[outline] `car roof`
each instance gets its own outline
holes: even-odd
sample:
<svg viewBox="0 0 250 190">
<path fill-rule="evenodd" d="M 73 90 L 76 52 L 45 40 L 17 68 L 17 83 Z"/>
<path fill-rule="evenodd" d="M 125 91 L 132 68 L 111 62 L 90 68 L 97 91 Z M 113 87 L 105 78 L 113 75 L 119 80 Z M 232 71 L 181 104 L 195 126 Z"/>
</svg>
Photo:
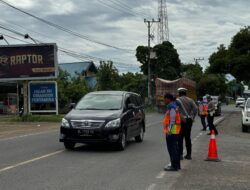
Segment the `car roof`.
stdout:
<svg viewBox="0 0 250 190">
<path fill-rule="evenodd" d="M 117 95 L 122 95 L 127 94 L 130 93 L 128 94 L 140 95 L 132 92 L 122 91 L 93 91 L 95 92 L 91 92 L 87 94 L 102 94 Z"/>
<path fill-rule="evenodd" d="M 241 97 L 236 98 L 239 100 L 241 100 L 239 99 L 245 100 L 245 98 Z"/>
</svg>

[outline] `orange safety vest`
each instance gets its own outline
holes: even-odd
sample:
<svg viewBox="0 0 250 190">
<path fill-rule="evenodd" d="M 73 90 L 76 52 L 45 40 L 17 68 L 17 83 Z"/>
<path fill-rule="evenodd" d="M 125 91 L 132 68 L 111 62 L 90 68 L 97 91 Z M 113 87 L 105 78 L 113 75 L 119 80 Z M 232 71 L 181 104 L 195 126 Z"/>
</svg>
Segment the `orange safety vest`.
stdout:
<svg viewBox="0 0 250 190">
<path fill-rule="evenodd" d="M 176 112 L 175 124 L 172 126 L 171 133 L 174 134 L 179 134 L 181 129 L 181 120 L 180 113 L 177 107 Z M 167 110 L 167 111 L 163 120 L 163 126 L 165 135 L 166 134 L 168 134 L 169 130 L 168 132 L 168 127 L 170 123 L 170 110 Z"/>
<path fill-rule="evenodd" d="M 207 108 L 207 104 L 203 103 L 199 105 L 199 111 L 200 115 L 208 116 L 206 115 L 208 115 Z"/>
</svg>

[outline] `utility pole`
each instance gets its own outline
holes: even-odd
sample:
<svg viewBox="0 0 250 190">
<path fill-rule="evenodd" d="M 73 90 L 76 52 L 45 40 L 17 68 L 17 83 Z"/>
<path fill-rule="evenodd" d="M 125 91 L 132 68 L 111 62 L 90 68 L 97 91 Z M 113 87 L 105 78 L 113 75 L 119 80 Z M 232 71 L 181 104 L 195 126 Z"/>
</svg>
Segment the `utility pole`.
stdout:
<svg viewBox="0 0 250 190">
<path fill-rule="evenodd" d="M 151 20 L 144 19 L 144 23 L 147 23 L 148 31 L 148 104 L 151 105 L 152 103 L 151 85 L 151 74 L 150 59 L 151 50 L 150 47 L 150 41 L 152 37 L 150 30 L 152 25 L 154 24 L 152 23 L 160 22 L 160 19 L 156 20 L 153 19 Z"/>
</svg>

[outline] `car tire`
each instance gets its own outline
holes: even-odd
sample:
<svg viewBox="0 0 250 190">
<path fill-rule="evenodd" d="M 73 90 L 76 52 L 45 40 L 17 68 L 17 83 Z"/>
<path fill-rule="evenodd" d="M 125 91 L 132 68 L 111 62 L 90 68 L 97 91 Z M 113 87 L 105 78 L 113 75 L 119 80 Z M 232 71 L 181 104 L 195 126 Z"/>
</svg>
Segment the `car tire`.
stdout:
<svg viewBox="0 0 250 190">
<path fill-rule="evenodd" d="M 144 136 L 144 130 L 142 125 L 141 124 L 140 130 L 140 134 L 139 135 L 135 137 L 135 141 L 138 142 L 138 143 L 143 142 Z"/>
<path fill-rule="evenodd" d="M 248 132 L 248 126 L 242 124 L 242 132 Z"/>
<path fill-rule="evenodd" d="M 117 149 L 121 151 L 125 150 L 127 142 L 127 136 L 125 131 L 123 130 L 121 134 L 120 135 L 119 141 L 118 141 L 117 145 Z"/>
<path fill-rule="evenodd" d="M 64 142 L 64 145 L 65 149 L 69 150 L 73 150 L 75 146 L 76 143 L 72 142 Z"/>
</svg>

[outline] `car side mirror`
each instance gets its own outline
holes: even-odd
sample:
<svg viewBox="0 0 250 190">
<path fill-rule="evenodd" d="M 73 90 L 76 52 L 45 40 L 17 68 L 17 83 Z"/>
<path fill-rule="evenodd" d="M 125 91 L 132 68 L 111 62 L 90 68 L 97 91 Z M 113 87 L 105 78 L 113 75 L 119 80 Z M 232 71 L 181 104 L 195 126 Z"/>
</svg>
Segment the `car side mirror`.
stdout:
<svg viewBox="0 0 250 190">
<path fill-rule="evenodd" d="M 135 107 L 136 106 L 132 103 L 129 103 L 127 108 L 130 109 L 134 109 Z"/>
<path fill-rule="evenodd" d="M 76 105 L 76 103 L 70 103 L 69 107 L 70 109 L 74 109 Z"/>
</svg>

